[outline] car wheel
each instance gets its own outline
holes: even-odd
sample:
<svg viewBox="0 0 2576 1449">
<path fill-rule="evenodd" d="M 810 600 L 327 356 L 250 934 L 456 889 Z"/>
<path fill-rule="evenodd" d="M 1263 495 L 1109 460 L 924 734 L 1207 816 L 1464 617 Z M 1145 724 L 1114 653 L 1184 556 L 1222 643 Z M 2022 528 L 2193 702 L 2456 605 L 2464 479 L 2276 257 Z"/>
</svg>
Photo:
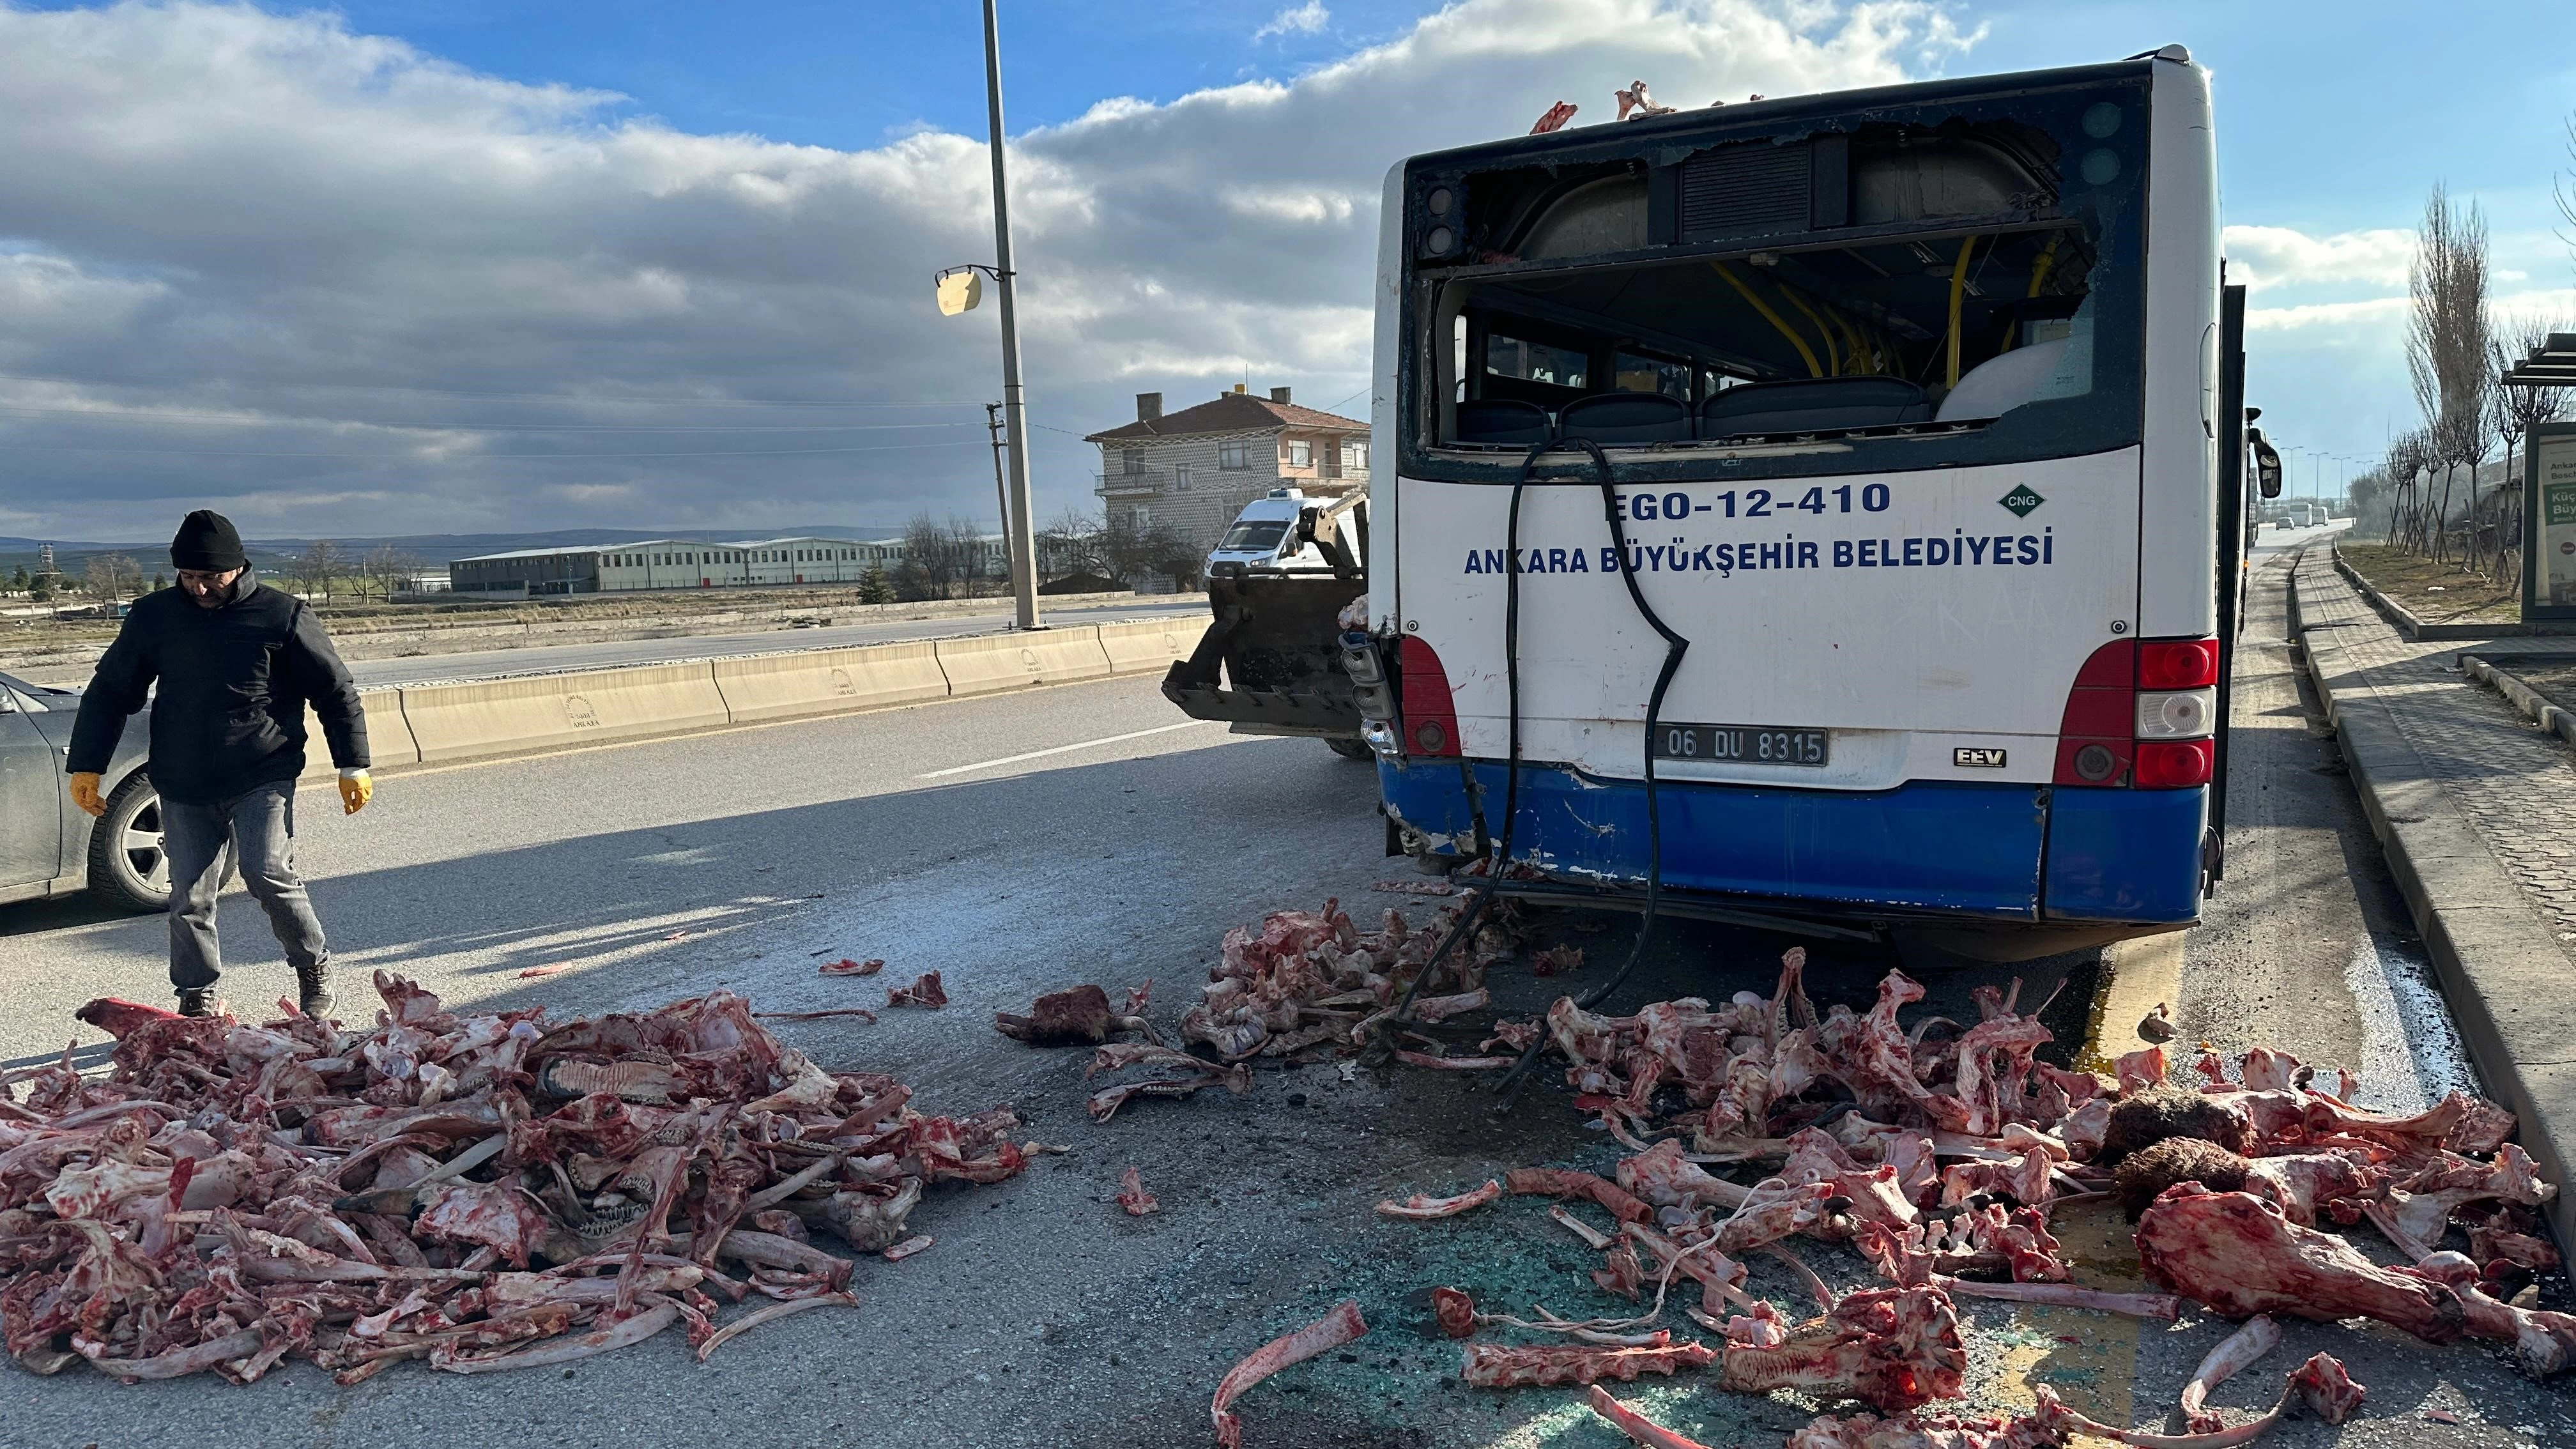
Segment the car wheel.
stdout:
<svg viewBox="0 0 2576 1449">
<path fill-rule="evenodd" d="M 170 871 L 163 838 L 161 802 L 145 771 L 137 771 L 118 787 L 90 835 L 88 869 L 88 889 L 107 903 L 137 911 L 166 910 L 170 894 Z"/>
<path fill-rule="evenodd" d="M 1369 760 L 1374 758 L 1374 752 L 1365 741 L 1351 738 L 1325 737 L 1325 743 L 1334 753 L 1347 759 Z"/>
</svg>

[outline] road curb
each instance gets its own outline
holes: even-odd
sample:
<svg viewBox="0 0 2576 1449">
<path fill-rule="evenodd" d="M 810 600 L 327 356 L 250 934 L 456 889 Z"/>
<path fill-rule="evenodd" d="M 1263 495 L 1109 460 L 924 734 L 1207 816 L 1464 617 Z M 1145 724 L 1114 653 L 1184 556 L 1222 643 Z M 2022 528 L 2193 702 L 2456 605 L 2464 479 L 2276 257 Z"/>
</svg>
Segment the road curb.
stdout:
<svg viewBox="0 0 2576 1449">
<path fill-rule="evenodd" d="M 2383 593 L 2330 547 L 2333 567 L 2369 605 L 2405 638 L 2416 642 L 2479 641 L 2508 637 L 2553 637 L 2576 633 L 2566 625 L 2501 622 L 2470 624 L 2428 623 Z"/>
<path fill-rule="evenodd" d="M 2409 740 L 2342 640 L 2343 626 L 2308 627 L 2301 608 L 2302 579 L 2294 570 L 2289 595 L 2291 631 L 2335 733 L 2357 795 L 2435 968 L 2437 983 L 2489 1095 L 2516 1114 L 2521 1142 L 2551 1182 L 2569 1183 L 2568 1147 L 2576 1144 L 2576 1007 L 2569 998 L 2569 957 L 2553 930 L 2458 811 L 2437 774 Z M 2561 1245 L 2576 1243 L 2576 1193 L 2562 1191 L 2546 1210 Z"/>
<path fill-rule="evenodd" d="M 2462 670 L 2470 677 L 2494 689 L 2535 724 L 2576 745 L 2576 714 L 2550 703 L 2511 672 L 2480 656 L 2464 653 L 2461 657 Z"/>
</svg>

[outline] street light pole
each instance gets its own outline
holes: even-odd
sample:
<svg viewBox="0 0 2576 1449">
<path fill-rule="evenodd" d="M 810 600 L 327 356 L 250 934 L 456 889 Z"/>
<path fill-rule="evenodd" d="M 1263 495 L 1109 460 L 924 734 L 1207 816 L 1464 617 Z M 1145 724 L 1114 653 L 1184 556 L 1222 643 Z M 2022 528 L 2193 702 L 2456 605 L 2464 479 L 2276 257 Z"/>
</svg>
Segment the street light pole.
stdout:
<svg viewBox="0 0 2576 1449">
<path fill-rule="evenodd" d="M 996 0 L 984 0 L 983 11 L 996 234 L 996 278 L 1003 361 L 1008 473 L 1005 526 L 1015 600 L 1016 626 L 1022 629 L 1042 628 L 1037 609 L 1032 494 L 1025 436 L 1025 403 L 1015 310 L 1015 274 L 1007 202 L 1004 125 Z"/>
</svg>

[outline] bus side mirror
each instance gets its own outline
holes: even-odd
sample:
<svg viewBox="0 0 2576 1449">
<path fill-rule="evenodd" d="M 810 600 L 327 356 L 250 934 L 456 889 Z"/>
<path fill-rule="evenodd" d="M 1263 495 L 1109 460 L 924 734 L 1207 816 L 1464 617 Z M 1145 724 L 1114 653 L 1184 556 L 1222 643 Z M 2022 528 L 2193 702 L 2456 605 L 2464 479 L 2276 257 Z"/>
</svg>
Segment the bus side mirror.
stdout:
<svg viewBox="0 0 2576 1449">
<path fill-rule="evenodd" d="M 2259 495 L 2266 500 L 2278 498 L 2282 491 L 2283 478 L 2282 465 L 2278 451 L 2272 446 L 2259 430 L 2249 430 L 2248 449 L 2254 463 Z"/>
</svg>

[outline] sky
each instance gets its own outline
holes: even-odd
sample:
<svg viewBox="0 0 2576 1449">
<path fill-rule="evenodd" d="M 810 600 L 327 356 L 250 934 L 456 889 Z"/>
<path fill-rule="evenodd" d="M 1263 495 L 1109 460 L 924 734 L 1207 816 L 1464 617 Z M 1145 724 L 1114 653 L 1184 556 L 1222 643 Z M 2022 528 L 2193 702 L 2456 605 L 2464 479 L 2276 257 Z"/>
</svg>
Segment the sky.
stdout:
<svg viewBox="0 0 2576 1449">
<path fill-rule="evenodd" d="M 991 518 L 995 491 L 981 403 L 1000 392 L 993 311 L 941 319 L 930 298 L 936 268 L 992 258 L 979 7 L 948 0 L 725 4 L 356 0 L 338 7 L 0 4 L 0 535 L 153 541 L 189 506 L 221 507 L 258 537 L 582 528 L 762 528 L 829 520 L 891 531 L 920 511 Z M 2576 271 L 2553 200 L 2576 107 L 2576 6 L 2507 0 L 2461 5 L 1762 0 L 1002 2 L 1001 20 L 1034 469 L 1041 517 L 1089 506 L 1099 455 L 1080 435 L 1126 421 L 1141 390 L 1180 406 L 1240 382 L 1364 414 L 1377 185 L 1404 154 L 1517 133 L 1557 98 L 1606 121 L 1614 88 L 1641 75 L 1674 104 L 2098 61 L 2180 41 L 2214 73 L 2230 274 L 2253 285 L 2248 395 L 2291 456 L 2291 491 L 2332 490 L 2415 419 L 2400 346 L 2410 232 L 2437 180 L 2491 225 L 2500 313 L 2576 320 Z"/>
</svg>

